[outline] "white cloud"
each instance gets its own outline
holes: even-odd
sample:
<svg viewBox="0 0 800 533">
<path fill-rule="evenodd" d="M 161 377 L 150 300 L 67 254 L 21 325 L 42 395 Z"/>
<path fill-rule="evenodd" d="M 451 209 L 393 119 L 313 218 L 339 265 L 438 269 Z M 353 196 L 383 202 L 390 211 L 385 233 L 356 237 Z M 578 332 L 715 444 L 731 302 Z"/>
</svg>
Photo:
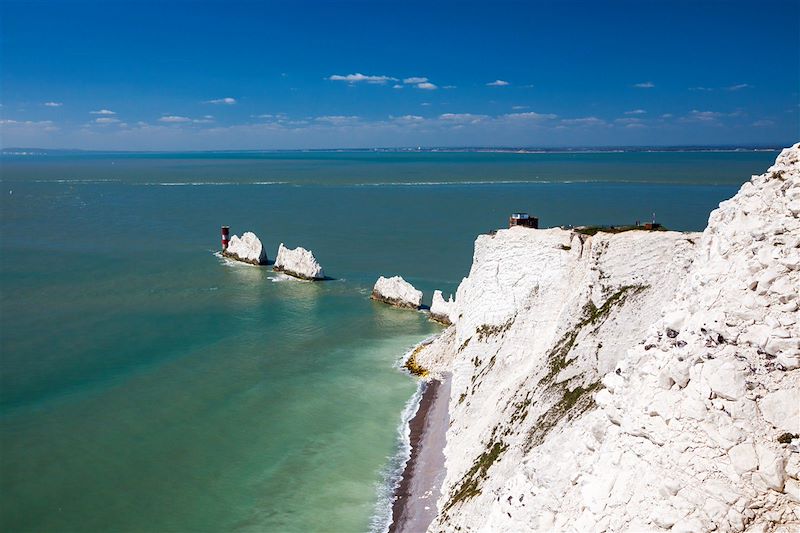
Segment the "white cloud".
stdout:
<svg viewBox="0 0 800 533">
<path fill-rule="evenodd" d="M 401 123 L 408 124 L 418 123 L 424 121 L 424 117 L 416 115 L 405 115 L 397 117 L 391 116 L 390 115 L 390 119 L 395 122 Z"/>
<path fill-rule="evenodd" d="M 237 103 L 237 99 L 230 97 L 223 97 L 225 98 L 214 99 L 205 101 L 205 103 L 212 104 L 221 105 L 219 104 L 226 105 L 233 105 Z"/>
<path fill-rule="evenodd" d="M 382 75 L 378 76 L 374 75 L 366 75 L 359 73 L 353 73 L 355 74 L 341 75 L 330 75 L 327 79 L 331 81 L 343 81 L 352 84 L 360 82 L 366 82 L 372 84 L 385 84 L 390 81 L 398 81 L 397 78 Z"/>
<path fill-rule="evenodd" d="M 109 124 L 118 123 L 119 119 L 111 117 L 101 117 L 94 120 L 94 122 L 98 124 Z"/>
<path fill-rule="evenodd" d="M 512 105 L 512 110 L 520 110 L 527 109 L 530 107 L 526 105 L 514 105 L 513 107 Z"/>
<path fill-rule="evenodd" d="M 650 81 L 646 81 L 646 82 L 635 83 L 634 87 L 639 88 L 654 88 L 655 84 L 654 83 Z"/>
<path fill-rule="evenodd" d="M 583 126 L 581 127 L 590 126 L 588 127 L 605 125 L 607 122 L 597 117 L 592 116 L 588 117 L 584 117 L 569 119 L 564 119 L 560 122 L 564 125 L 573 126 Z"/>
<path fill-rule="evenodd" d="M 424 106 L 430 106 L 433 105 L 429 102 L 423 102 L 419 105 Z"/>
<path fill-rule="evenodd" d="M 774 125 L 774 121 L 766 119 L 762 119 L 754 122 L 753 122 L 752 126 L 755 127 L 765 127 Z"/>
<path fill-rule="evenodd" d="M 506 81 L 498 79 L 492 82 L 486 83 L 486 86 L 495 87 L 507 86 L 511 84 L 507 81 Z"/>
<path fill-rule="evenodd" d="M 403 79 L 403 83 L 408 84 L 416 84 L 428 82 L 430 80 L 426 77 L 411 77 Z"/>
<path fill-rule="evenodd" d="M 113 115 L 117 114 L 115 112 L 108 109 L 99 109 L 101 110 L 91 111 L 90 114 L 103 115 Z"/>
<path fill-rule="evenodd" d="M 395 89 L 403 89 L 404 86 L 399 84 L 394 84 L 392 88 Z"/>
<path fill-rule="evenodd" d="M 719 112 L 708 111 L 692 110 L 686 118 L 687 120 L 705 122 L 715 121 L 724 116 L 724 114 Z"/>
<path fill-rule="evenodd" d="M 625 115 L 639 115 L 646 114 L 646 111 L 642 109 L 635 109 L 628 111 L 624 112 Z"/>
<path fill-rule="evenodd" d="M 169 123 L 183 123 L 192 122 L 192 119 L 182 116 L 169 115 L 167 116 L 163 116 L 157 120 L 160 122 Z"/>
<path fill-rule="evenodd" d="M 424 83 L 420 83 L 416 84 L 416 87 L 420 89 L 427 90 L 434 90 L 438 88 L 438 86 L 432 83 L 428 82 L 422 82 Z"/>
<path fill-rule="evenodd" d="M 504 115 L 505 118 L 511 119 L 534 120 L 543 120 L 554 119 L 558 116 L 554 114 L 542 114 L 534 112 L 521 112 L 519 113 L 513 113 Z"/>
<path fill-rule="evenodd" d="M 465 124 L 465 123 L 474 124 L 482 121 L 490 117 L 485 115 L 466 113 L 446 113 L 439 116 L 440 120 L 450 123 Z"/>
<path fill-rule="evenodd" d="M 674 115 L 670 113 L 664 113 L 666 114 L 662 114 L 661 117 L 663 119 L 668 119 L 673 117 Z"/>
<path fill-rule="evenodd" d="M 458 86 L 451 85 L 447 85 L 442 87 L 444 89 L 456 89 L 457 87 Z"/>
<path fill-rule="evenodd" d="M 60 107 L 64 104 L 61 102 L 50 101 L 48 102 L 43 103 L 44 106 L 49 107 Z"/>
<path fill-rule="evenodd" d="M 328 115 L 324 116 L 320 116 L 315 118 L 316 121 L 338 126 L 352 124 L 359 121 L 360 117 L 356 116 L 334 115 Z"/>
<path fill-rule="evenodd" d="M 692 91 L 698 91 L 707 92 L 714 91 L 714 89 L 712 88 L 700 86 L 695 86 L 697 87 L 690 87 L 689 90 Z"/>
<path fill-rule="evenodd" d="M 737 84 L 726 87 L 725 90 L 730 91 L 736 91 L 747 88 L 751 88 L 752 86 L 746 83 L 741 83 L 743 84 Z"/>
</svg>

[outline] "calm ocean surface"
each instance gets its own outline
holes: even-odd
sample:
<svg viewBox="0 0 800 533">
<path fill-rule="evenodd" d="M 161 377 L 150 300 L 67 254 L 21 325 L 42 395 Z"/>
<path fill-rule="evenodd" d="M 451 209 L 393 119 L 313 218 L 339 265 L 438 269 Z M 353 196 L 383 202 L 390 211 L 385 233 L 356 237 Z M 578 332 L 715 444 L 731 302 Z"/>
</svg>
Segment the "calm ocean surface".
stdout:
<svg viewBox="0 0 800 533">
<path fill-rule="evenodd" d="M 454 153 L 285 152 L 275 153 L 70 154 L 1 157 L 0 211 L 0 531 L 146 532 L 243 531 L 366 531 L 372 527 L 397 450 L 401 413 L 416 389 L 415 381 L 395 368 L 397 360 L 415 343 L 440 330 L 421 313 L 386 308 L 367 299 L 377 276 L 401 274 L 430 296 L 436 287 L 452 293 L 470 268 L 474 236 L 505 225 L 509 211 L 526 210 L 539 216 L 541 225 L 631 223 L 655 213 L 669 229 L 702 230 L 712 209 L 775 159 L 776 152 L 520 154 Z M 232 233 L 254 230 L 273 259 L 279 242 L 311 248 L 334 281 L 315 284 L 282 280 L 267 269 L 227 263 L 215 257 L 221 224 L 230 224 Z"/>
</svg>

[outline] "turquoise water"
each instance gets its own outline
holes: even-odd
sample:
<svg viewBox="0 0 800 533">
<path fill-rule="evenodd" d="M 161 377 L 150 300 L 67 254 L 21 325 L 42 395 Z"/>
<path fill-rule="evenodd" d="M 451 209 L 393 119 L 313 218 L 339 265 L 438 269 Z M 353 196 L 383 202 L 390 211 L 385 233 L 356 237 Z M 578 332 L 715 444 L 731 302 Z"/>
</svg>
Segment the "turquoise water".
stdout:
<svg viewBox="0 0 800 533">
<path fill-rule="evenodd" d="M 774 160 L 775 152 L 709 153 L 517 154 L 294 153 L 86 154 L 3 157 L 0 215 L 0 530 L 26 531 L 364 531 L 370 529 L 397 451 L 401 412 L 416 389 L 415 381 L 394 367 L 406 349 L 440 329 L 419 313 L 389 309 L 367 299 L 377 275 L 402 274 L 429 295 L 435 287 L 451 293 L 469 269 L 475 235 L 503 226 L 510 210 L 527 210 L 540 216 L 541 224 L 628 223 L 657 214 L 660 221 L 673 229 L 702 230 L 710 211 L 752 174 L 761 172 Z M 217 257 L 219 225 L 230 224 L 233 232 L 256 231 L 272 259 L 279 242 L 311 248 L 334 281 L 315 284 L 282 280 L 266 269 L 226 263 Z"/>
</svg>

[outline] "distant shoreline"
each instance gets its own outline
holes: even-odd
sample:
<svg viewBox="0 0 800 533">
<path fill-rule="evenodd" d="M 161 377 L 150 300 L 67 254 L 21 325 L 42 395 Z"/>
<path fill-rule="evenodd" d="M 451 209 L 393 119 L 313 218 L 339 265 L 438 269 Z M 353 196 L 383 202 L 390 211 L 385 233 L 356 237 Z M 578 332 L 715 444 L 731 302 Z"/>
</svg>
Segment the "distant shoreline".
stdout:
<svg viewBox="0 0 800 533">
<path fill-rule="evenodd" d="M 762 152 L 780 152 L 782 145 L 770 145 L 744 146 L 728 145 L 688 146 L 618 146 L 596 147 L 416 147 L 334 148 L 296 149 L 243 149 L 207 150 L 161 150 L 157 151 L 139 150 L 100 150 L 29 148 L 20 147 L 0 148 L 0 156 L 116 155 L 150 155 L 191 154 L 195 155 L 234 154 L 329 153 L 490 153 L 513 154 L 586 154 L 609 153 L 735 153 Z"/>
</svg>

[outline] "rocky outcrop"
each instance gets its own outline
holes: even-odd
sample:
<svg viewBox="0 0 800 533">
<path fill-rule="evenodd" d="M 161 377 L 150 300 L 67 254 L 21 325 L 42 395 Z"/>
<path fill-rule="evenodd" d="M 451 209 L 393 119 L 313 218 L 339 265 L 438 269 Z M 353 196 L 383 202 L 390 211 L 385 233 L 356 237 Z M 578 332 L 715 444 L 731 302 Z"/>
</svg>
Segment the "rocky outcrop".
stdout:
<svg viewBox="0 0 800 533">
<path fill-rule="evenodd" d="M 312 252 L 301 247 L 290 249 L 286 247 L 281 243 L 278 250 L 273 270 L 287 274 L 301 279 L 314 281 L 325 279 L 325 275 L 322 267 L 316 260 Z"/>
<path fill-rule="evenodd" d="M 447 472 L 431 531 L 792 531 L 800 527 L 800 330 L 797 289 L 800 281 L 800 144 L 784 151 L 767 173 L 755 177 L 713 213 L 703 234 L 633 232 L 582 237 L 565 230 L 504 230 L 477 238 L 471 272 L 458 288 L 454 312 L 458 322 L 415 355 L 418 363 L 434 373 L 452 370 L 451 417 L 445 450 Z"/>
<path fill-rule="evenodd" d="M 430 318 L 445 325 L 451 325 L 454 321 L 453 313 L 455 305 L 451 294 L 449 300 L 444 300 L 441 290 L 435 290 L 433 296 L 432 303 L 430 309 Z"/>
<path fill-rule="evenodd" d="M 423 293 L 415 288 L 409 283 L 399 276 L 388 278 L 381 276 L 376 282 L 372 291 L 371 298 L 394 306 L 404 308 L 419 309 L 422 305 Z"/>
<path fill-rule="evenodd" d="M 251 232 L 245 232 L 241 238 L 236 235 L 232 236 L 226 250 L 223 250 L 222 255 L 229 258 L 256 265 L 263 265 L 267 264 L 268 260 L 266 252 L 261 242 L 255 234 Z"/>
</svg>

